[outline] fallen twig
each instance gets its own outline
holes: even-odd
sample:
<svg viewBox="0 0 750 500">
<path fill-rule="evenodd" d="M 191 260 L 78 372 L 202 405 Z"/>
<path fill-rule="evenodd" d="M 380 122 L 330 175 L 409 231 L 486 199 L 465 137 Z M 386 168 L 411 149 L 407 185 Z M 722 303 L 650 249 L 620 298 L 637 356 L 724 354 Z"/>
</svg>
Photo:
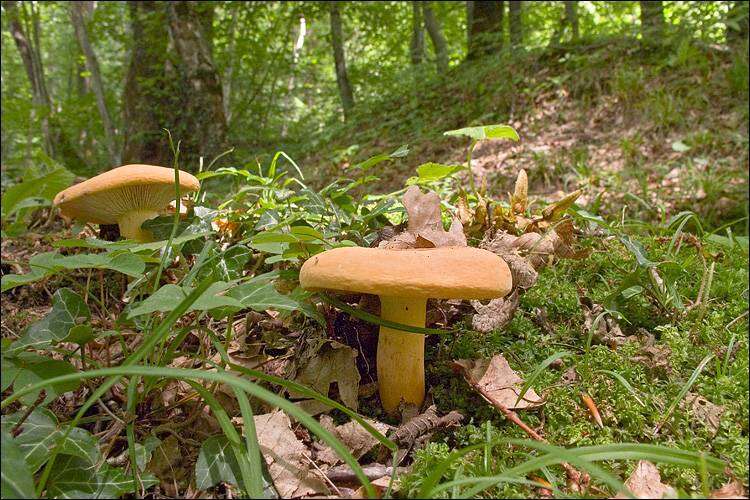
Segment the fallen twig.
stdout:
<svg viewBox="0 0 750 500">
<path fill-rule="evenodd" d="M 466 376 L 466 373 L 460 364 L 454 364 L 455 368 L 459 369 L 464 376 L 465 380 L 487 401 L 502 413 L 510 421 L 518 426 L 528 435 L 533 439 L 541 442 L 548 443 L 545 439 L 521 420 L 518 415 L 503 404 L 489 392 Z M 586 473 L 581 473 L 565 461 L 560 464 L 565 470 L 572 487 L 582 491 L 586 489 L 590 480 L 590 476 Z"/>
<path fill-rule="evenodd" d="M 331 481 L 338 483 L 359 483 L 359 479 L 354 472 L 349 466 L 344 464 L 330 469 L 326 473 L 326 477 Z M 363 466 L 362 469 L 368 479 L 372 481 L 383 477 L 392 475 L 395 468 L 375 463 L 369 465 Z M 401 474 L 408 469 L 404 467 L 396 467 L 396 473 Z"/>
<path fill-rule="evenodd" d="M 411 447 L 420 436 L 440 428 L 458 425 L 463 418 L 462 414 L 456 411 L 452 411 L 443 416 L 437 416 L 436 405 L 431 405 L 425 412 L 412 418 L 395 430 L 391 437 L 392 440 L 400 446 Z"/>
</svg>

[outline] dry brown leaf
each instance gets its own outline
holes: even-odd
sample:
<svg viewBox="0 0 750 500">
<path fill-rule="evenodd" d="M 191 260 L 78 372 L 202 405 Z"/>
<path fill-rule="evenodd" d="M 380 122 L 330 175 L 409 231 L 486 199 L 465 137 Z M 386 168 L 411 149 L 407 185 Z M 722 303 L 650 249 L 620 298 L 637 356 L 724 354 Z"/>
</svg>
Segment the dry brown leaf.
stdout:
<svg viewBox="0 0 750 500">
<path fill-rule="evenodd" d="M 629 341 L 632 338 L 625 335 L 620 328 L 615 318 L 610 314 L 603 314 L 605 310 L 600 304 L 596 304 L 589 298 L 579 292 L 579 302 L 581 306 L 584 317 L 584 335 L 588 336 L 592 332 L 592 339 L 597 342 L 615 348 Z"/>
<path fill-rule="evenodd" d="M 279 410 L 271 413 L 255 416 L 254 420 L 260 448 L 268 467 L 269 472 L 276 488 L 282 498 L 300 497 L 312 494 L 328 493 L 328 489 L 321 474 L 314 467 L 309 458 L 309 452 L 306 446 L 298 440 L 291 428 L 289 417 L 283 411 Z"/>
<path fill-rule="evenodd" d="M 360 376 L 356 364 L 357 351 L 346 345 L 336 342 L 330 342 L 319 349 L 298 372 L 295 381 L 305 386 L 310 387 L 323 394 L 328 396 L 330 387 L 333 382 L 337 383 L 339 398 L 346 406 L 356 411 L 358 407 L 358 395 Z M 310 404 L 304 401 L 302 406 L 313 414 L 329 409 L 327 405 L 311 400 Z M 297 398 L 304 396 L 291 390 L 290 395 Z"/>
<path fill-rule="evenodd" d="M 518 173 L 513 194 L 511 198 L 511 209 L 516 214 L 523 214 L 528 206 L 528 178 L 525 170 L 521 169 Z"/>
<path fill-rule="evenodd" d="M 380 442 L 356 421 L 351 421 L 341 425 L 335 426 L 331 417 L 325 415 L 320 418 L 320 423 L 337 437 L 349 450 L 355 458 L 359 459 Z M 335 465 L 342 462 L 340 458 L 331 447 L 326 446 L 316 454 L 316 459 L 330 466 Z M 387 424 L 368 419 L 364 419 L 367 422 L 384 435 L 391 427 Z"/>
<path fill-rule="evenodd" d="M 649 499 L 676 498 L 677 494 L 673 488 L 661 482 L 660 473 L 654 464 L 645 460 L 640 460 L 634 471 L 625 483 L 625 485 L 636 498 Z M 626 498 L 628 496 L 621 492 L 613 498 L 620 499 Z"/>
<path fill-rule="evenodd" d="M 403 197 L 403 203 L 408 215 L 408 221 L 406 230 L 387 241 L 383 241 L 379 244 L 379 248 L 396 249 L 436 247 L 467 246 L 466 238 L 463 231 L 463 227 L 458 217 L 454 217 L 448 232 L 443 229 L 440 205 L 440 199 L 437 194 L 431 191 L 423 194 L 418 186 L 411 186 L 405 193 Z"/>
<path fill-rule="evenodd" d="M 717 405 L 711 402 L 699 394 L 691 393 L 687 393 L 684 400 L 681 403 L 681 408 L 688 410 L 695 418 L 706 426 L 712 436 L 716 434 L 720 425 L 721 416 L 725 410 L 724 406 Z"/>
<path fill-rule="evenodd" d="M 747 492 L 741 481 L 735 479 L 727 483 L 720 488 L 712 492 L 709 498 L 714 500 L 735 499 L 748 499 Z"/>
<path fill-rule="evenodd" d="M 531 387 L 527 390 L 523 398 L 516 404 L 519 395 L 524 382 L 511 368 L 505 358 L 501 355 L 496 355 L 489 359 L 463 359 L 455 360 L 454 363 L 462 369 L 464 376 L 471 385 L 481 388 L 484 393 L 491 395 L 494 400 L 509 409 L 520 409 L 537 407 L 544 403 L 542 399 Z"/>
<path fill-rule="evenodd" d="M 511 321 L 520 303 L 520 298 L 517 288 L 512 293 L 504 298 L 494 299 L 490 301 L 487 305 L 483 305 L 480 301 L 473 300 L 470 302 L 477 313 L 472 318 L 472 327 L 476 330 L 483 333 L 488 333 L 496 329 L 502 328 Z"/>
</svg>

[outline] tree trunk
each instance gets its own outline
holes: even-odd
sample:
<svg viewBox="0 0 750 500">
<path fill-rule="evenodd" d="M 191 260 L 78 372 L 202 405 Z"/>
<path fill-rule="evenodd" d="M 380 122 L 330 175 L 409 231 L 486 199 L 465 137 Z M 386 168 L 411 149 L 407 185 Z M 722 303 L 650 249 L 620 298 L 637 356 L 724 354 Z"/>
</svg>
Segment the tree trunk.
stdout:
<svg viewBox="0 0 750 500">
<path fill-rule="evenodd" d="M 412 1 L 412 35 L 410 45 L 410 55 L 412 65 L 418 65 L 422 63 L 424 56 L 424 25 L 422 15 L 422 10 L 417 1 Z"/>
<path fill-rule="evenodd" d="M 578 2 L 574 0 L 565 0 L 565 17 L 567 25 L 570 26 L 572 34 L 572 39 L 574 42 L 579 40 L 580 36 L 579 28 L 578 7 Z"/>
<path fill-rule="evenodd" d="M 228 61 L 223 78 L 223 101 L 225 118 L 227 123 L 227 129 L 229 129 L 231 122 L 233 109 L 232 106 L 232 82 L 235 64 L 236 54 L 236 32 L 238 17 L 238 3 L 232 3 L 232 14 L 229 35 L 229 43 L 227 52 L 229 56 Z"/>
<path fill-rule="evenodd" d="M 660 44 L 663 38 L 664 24 L 663 4 L 662 1 L 640 1 L 640 14 L 642 35 L 644 42 L 651 44 Z"/>
<path fill-rule="evenodd" d="M 73 171 L 78 173 L 85 172 L 85 162 L 72 145 L 65 128 L 61 125 L 55 111 L 45 83 L 43 66 L 39 48 L 40 44 L 40 33 L 38 13 L 35 6 L 31 4 L 32 14 L 32 36 L 31 40 L 21 21 L 21 13 L 28 20 L 24 5 L 18 6 L 16 1 L 3 1 L 2 5 L 8 16 L 8 24 L 10 32 L 23 62 L 32 92 L 32 101 L 35 107 L 34 113 L 41 112 L 40 119 L 46 154 L 56 158 Z"/>
<path fill-rule="evenodd" d="M 132 38 L 132 49 L 123 92 L 123 126 L 124 132 L 123 163 L 149 163 L 166 166 L 170 164 L 169 146 L 164 136 L 163 128 L 170 129 L 176 137 L 180 136 L 175 130 L 176 121 L 169 118 L 174 114 L 171 108 L 180 106 L 178 82 L 166 76 L 168 38 L 166 9 L 161 3 L 150 1 L 129 1 Z"/>
<path fill-rule="evenodd" d="M 218 155 L 226 145 L 226 121 L 224 113 L 222 85 L 217 71 L 214 65 L 211 51 L 212 41 L 207 37 L 212 36 L 213 31 L 210 25 L 213 19 L 213 7 L 211 3 L 179 1 L 174 1 L 167 4 L 170 34 L 179 60 L 177 66 L 183 84 L 185 105 L 180 109 L 180 119 L 188 126 L 187 135 L 182 137 L 184 150 L 188 159 L 199 156 L 208 157 Z"/>
<path fill-rule="evenodd" d="M 351 86 L 348 77 L 345 58 L 342 22 L 340 10 L 340 5 L 337 1 L 329 3 L 330 13 L 331 41 L 333 50 L 337 82 L 342 103 L 345 120 L 349 116 L 354 105 L 354 100 Z"/>
<path fill-rule="evenodd" d="M 519 0 L 509 0 L 509 29 L 511 46 L 515 48 L 522 46 L 523 42 L 523 31 L 522 8 L 522 2 Z"/>
<path fill-rule="evenodd" d="M 468 50 L 467 59 L 473 59 L 498 52 L 502 47 L 503 31 L 502 27 L 504 7 L 504 1 L 477 1 L 467 1 Z"/>
<path fill-rule="evenodd" d="M 120 157 L 114 127 L 106 104 L 103 84 L 101 78 L 100 70 L 97 58 L 90 44 L 87 31 L 84 20 L 83 2 L 75 1 L 70 3 L 70 9 L 71 19 L 79 46 L 85 57 L 86 67 L 91 76 L 91 86 L 95 95 L 98 109 L 104 130 L 107 147 L 109 154 L 110 163 L 114 166 L 120 164 Z"/>
<path fill-rule="evenodd" d="M 287 138 L 289 122 L 296 120 L 296 112 L 294 106 L 294 94 L 296 72 L 299 59 L 299 55 L 303 47 L 306 35 L 306 20 L 303 14 L 299 14 L 299 23 L 296 40 L 293 46 L 292 57 L 292 62 L 290 70 L 290 74 L 287 86 L 286 102 L 285 105 L 287 115 L 291 119 L 282 121 L 281 138 Z"/>
<path fill-rule="evenodd" d="M 448 66 L 448 53 L 446 40 L 442 33 L 441 27 L 432 9 L 431 2 L 426 1 L 421 3 L 423 11 L 423 15 L 425 27 L 430 37 L 436 57 L 436 64 L 438 73 L 442 75 L 447 72 Z"/>
<path fill-rule="evenodd" d="M 744 0 L 734 1 L 727 15 L 728 21 L 726 24 L 726 36 L 727 44 L 733 46 L 740 45 L 748 40 L 748 35 L 750 30 L 749 19 L 749 12 L 750 3 Z"/>
</svg>

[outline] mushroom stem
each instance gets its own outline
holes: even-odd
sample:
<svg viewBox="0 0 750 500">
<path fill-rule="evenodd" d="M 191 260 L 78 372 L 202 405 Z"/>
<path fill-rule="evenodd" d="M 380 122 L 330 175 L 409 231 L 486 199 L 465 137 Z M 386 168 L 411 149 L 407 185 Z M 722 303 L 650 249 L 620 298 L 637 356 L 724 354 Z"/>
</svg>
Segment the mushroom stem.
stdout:
<svg viewBox="0 0 750 500">
<path fill-rule="evenodd" d="M 377 372 L 381 402 L 386 412 L 391 413 L 397 410 L 401 401 L 421 406 L 424 399 L 425 383 L 424 360 L 424 335 L 406 332 L 383 326 L 380 326 L 377 357 Z M 426 316 L 426 298 L 412 298 L 381 296 L 381 319 L 412 326 L 424 327 Z"/>
<path fill-rule="evenodd" d="M 153 240 L 153 234 L 149 231 L 141 229 L 141 224 L 147 220 L 155 218 L 159 215 L 158 211 L 146 209 L 137 209 L 126 212 L 118 219 L 118 223 L 121 235 L 126 238 L 135 240 L 141 242 L 149 242 Z"/>
</svg>

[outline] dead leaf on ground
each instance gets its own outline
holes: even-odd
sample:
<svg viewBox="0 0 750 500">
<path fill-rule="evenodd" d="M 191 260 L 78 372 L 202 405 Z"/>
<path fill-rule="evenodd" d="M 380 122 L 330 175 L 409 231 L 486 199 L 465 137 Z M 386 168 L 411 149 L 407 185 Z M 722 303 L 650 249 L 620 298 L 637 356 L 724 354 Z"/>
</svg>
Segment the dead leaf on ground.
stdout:
<svg viewBox="0 0 750 500">
<path fill-rule="evenodd" d="M 358 407 L 358 395 L 360 376 L 356 364 L 357 351 L 346 345 L 336 342 L 329 342 L 318 350 L 298 372 L 295 381 L 319 392 L 324 395 L 328 395 L 332 383 L 337 382 L 339 398 L 343 404 L 356 411 Z M 312 415 L 331 408 L 314 400 L 301 401 L 301 406 Z M 291 390 L 290 395 L 296 398 L 304 396 Z"/>
<path fill-rule="evenodd" d="M 724 406 L 717 405 L 698 394 L 688 392 L 681 404 L 681 408 L 689 411 L 696 420 L 702 422 L 707 428 L 712 436 L 716 434 L 720 425 L 721 416 L 725 410 Z"/>
<path fill-rule="evenodd" d="M 538 278 L 538 273 L 527 259 L 521 256 L 514 244 L 518 238 L 504 231 L 499 231 L 491 238 L 489 231 L 485 236 L 478 248 L 489 250 L 503 258 L 510 268 L 512 276 L 513 286 L 515 288 L 527 289 L 534 285 Z"/>
<path fill-rule="evenodd" d="M 654 464 L 645 460 L 640 460 L 634 471 L 625 483 L 625 485 L 636 498 L 647 499 L 675 498 L 677 494 L 673 488 L 661 482 L 660 473 Z M 620 499 L 626 498 L 628 496 L 621 492 L 613 498 Z"/>
<path fill-rule="evenodd" d="M 512 320 L 520 302 L 520 298 L 517 288 L 510 295 L 503 298 L 493 299 L 485 306 L 480 301 L 474 300 L 470 302 L 477 313 L 472 318 L 472 327 L 476 330 L 483 333 L 488 333 L 496 329 L 500 329 L 506 325 Z"/>
<path fill-rule="evenodd" d="M 269 472 L 276 488 L 282 498 L 299 497 L 314 494 L 327 494 L 329 491 L 322 476 L 312 465 L 307 447 L 298 439 L 292 430 L 289 418 L 283 411 L 278 410 L 271 413 L 255 416 L 254 420 L 260 448 L 268 467 Z"/>
<path fill-rule="evenodd" d="M 463 359 L 455 360 L 454 364 L 461 369 L 469 384 L 480 389 L 486 400 L 490 396 L 497 403 L 501 404 L 509 409 L 517 409 L 534 408 L 544 403 L 542 399 L 531 387 L 527 390 L 523 398 L 516 404 L 519 395 L 524 382 L 511 368 L 505 358 L 501 355 L 496 355 L 490 359 Z"/>
<path fill-rule="evenodd" d="M 390 249 L 425 248 L 437 247 L 468 246 L 462 224 L 458 217 L 454 217 L 449 230 L 445 232 L 443 228 L 440 204 L 440 199 L 436 193 L 431 191 L 423 194 L 418 186 L 411 186 L 405 193 L 403 197 L 403 203 L 408 215 L 408 221 L 406 230 L 390 239 L 380 243 L 378 247 Z"/>
<path fill-rule="evenodd" d="M 323 415 L 320 419 L 320 423 L 337 437 L 349 450 L 355 458 L 359 459 L 379 443 L 379 441 L 367 431 L 364 427 L 354 420 L 338 426 L 335 426 L 331 417 L 327 415 Z M 323 446 L 316 456 L 317 460 L 332 466 L 342 462 L 333 449 L 328 446 Z M 364 420 L 371 425 L 382 434 L 386 434 L 391 427 L 387 424 L 368 419 Z"/>
<path fill-rule="evenodd" d="M 579 291 L 579 301 L 584 317 L 584 333 L 587 337 L 593 331 L 592 339 L 599 343 L 604 344 L 612 348 L 616 348 L 628 342 L 631 338 L 625 335 L 620 328 L 615 318 L 610 314 L 605 312 L 605 309 L 600 304 L 596 304 L 589 298 Z"/>
<path fill-rule="evenodd" d="M 744 486 L 740 481 L 735 479 L 727 483 L 720 488 L 712 492 L 709 498 L 714 500 L 735 499 L 748 499 L 747 492 Z"/>
</svg>

